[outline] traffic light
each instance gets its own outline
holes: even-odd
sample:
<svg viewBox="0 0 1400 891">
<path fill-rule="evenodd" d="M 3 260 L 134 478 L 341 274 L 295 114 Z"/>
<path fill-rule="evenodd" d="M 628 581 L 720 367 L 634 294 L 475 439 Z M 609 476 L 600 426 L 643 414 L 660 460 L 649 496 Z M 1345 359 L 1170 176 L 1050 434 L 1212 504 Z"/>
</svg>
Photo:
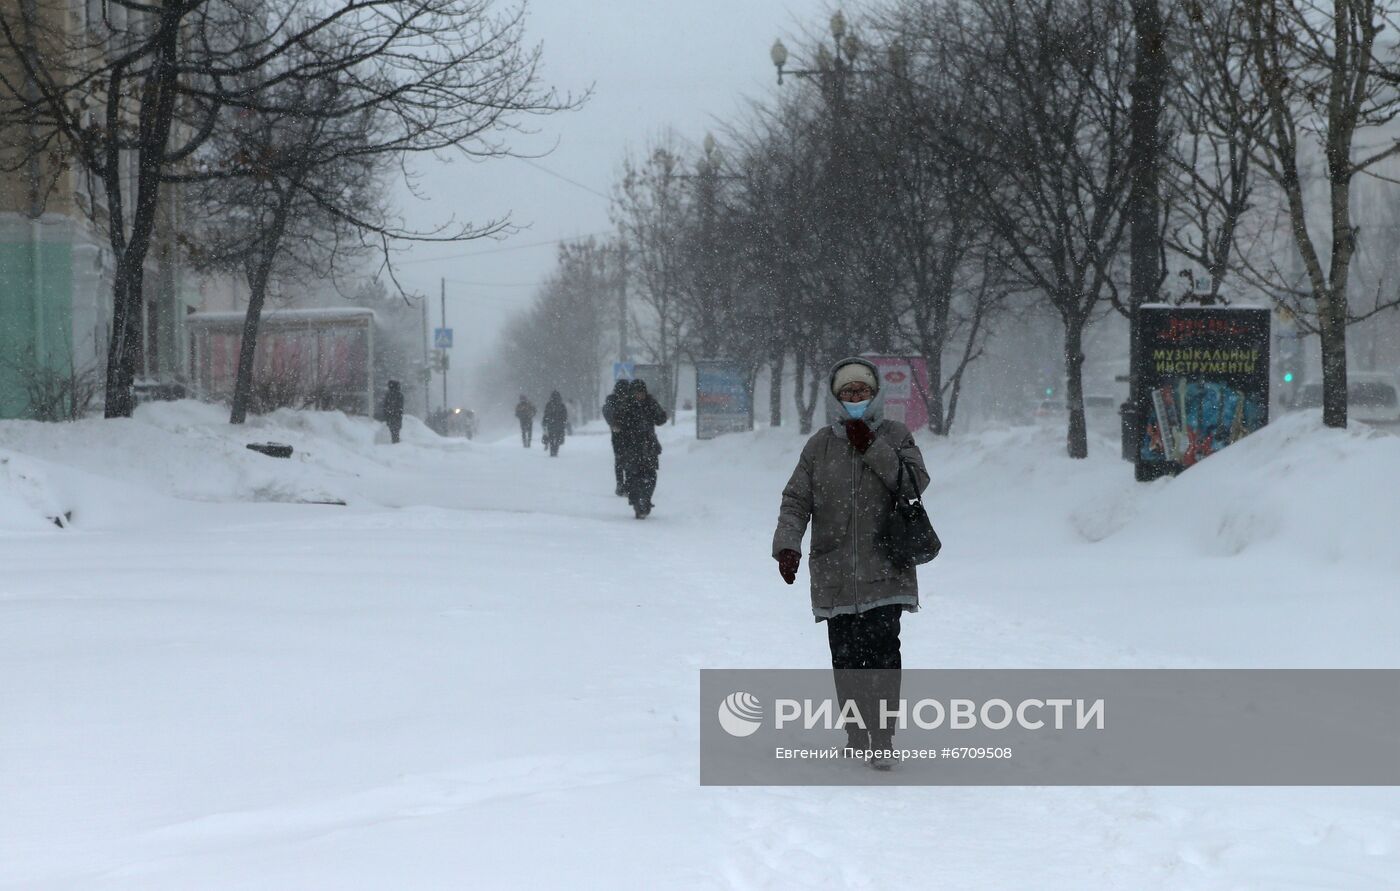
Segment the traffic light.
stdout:
<svg viewBox="0 0 1400 891">
<path fill-rule="evenodd" d="M 1292 383 L 1294 379 L 1294 375 L 1292 371 L 1285 371 L 1283 375 L 1283 379 L 1284 383 Z"/>
<path fill-rule="evenodd" d="M 1053 396 L 1054 390 L 1053 386 L 1047 386 L 1045 389 L 1045 396 L 1048 398 Z"/>
</svg>

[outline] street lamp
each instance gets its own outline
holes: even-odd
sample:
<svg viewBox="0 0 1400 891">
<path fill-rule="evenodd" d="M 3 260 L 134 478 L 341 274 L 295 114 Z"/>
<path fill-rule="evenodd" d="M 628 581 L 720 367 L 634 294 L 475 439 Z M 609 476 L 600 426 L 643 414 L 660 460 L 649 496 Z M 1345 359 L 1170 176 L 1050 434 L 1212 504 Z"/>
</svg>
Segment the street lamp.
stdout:
<svg viewBox="0 0 1400 891">
<path fill-rule="evenodd" d="M 834 53 L 823 44 L 817 48 L 816 69 L 786 69 L 790 54 L 780 38 L 775 41 L 770 50 L 770 58 L 776 69 L 778 83 L 782 85 L 784 74 L 802 77 L 813 77 L 834 74 L 856 73 L 852 64 L 863 49 L 856 35 L 850 30 L 843 14 L 839 10 L 832 15 L 829 24 L 829 30 L 833 39 Z"/>
</svg>

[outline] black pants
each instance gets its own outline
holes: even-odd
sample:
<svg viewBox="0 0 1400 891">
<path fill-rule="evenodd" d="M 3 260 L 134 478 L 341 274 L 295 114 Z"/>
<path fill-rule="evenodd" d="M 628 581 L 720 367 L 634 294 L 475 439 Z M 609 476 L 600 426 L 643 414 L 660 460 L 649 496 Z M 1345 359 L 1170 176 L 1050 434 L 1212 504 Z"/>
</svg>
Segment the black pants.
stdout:
<svg viewBox="0 0 1400 891">
<path fill-rule="evenodd" d="M 635 507 L 650 511 L 652 498 L 657 482 L 659 467 L 659 456 L 639 449 L 626 450 L 625 484 L 629 502 Z"/>
<path fill-rule="evenodd" d="M 900 618 L 904 608 L 899 605 L 888 605 L 853 614 L 832 617 L 826 620 L 839 708 L 845 708 L 848 701 L 854 701 L 869 734 L 872 748 L 888 747 L 894 735 L 893 717 L 889 728 L 880 728 L 880 701 L 887 701 L 891 714 L 898 710 L 901 662 L 899 646 Z M 848 743 L 864 748 L 865 732 L 847 723 Z"/>
<path fill-rule="evenodd" d="M 401 421 L 397 422 L 391 420 L 388 423 L 388 427 L 391 434 L 391 442 L 395 444 L 400 442 Z"/>
<path fill-rule="evenodd" d="M 615 476 L 617 489 L 625 491 L 626 456 L 624 448 L 618 437 L 615 434 L 612 438 L 612 447 L 614 454 Z"/>
<path fill-rule="evenodd" d="M 542 437 L 542 444 L 549 450 L 551 455 L 557 455 L 558 450 L 564 439 L 564 434 L 562 430 L 554 430 L 544 429 Z"/>
<path fill-rule="evenodd" d="M 532 433 L 533 427 L 532 423 L 521 421 L 521 428 L 522 443 L 524 447 L 529 448 L 531 443 Z"/>
</svg>

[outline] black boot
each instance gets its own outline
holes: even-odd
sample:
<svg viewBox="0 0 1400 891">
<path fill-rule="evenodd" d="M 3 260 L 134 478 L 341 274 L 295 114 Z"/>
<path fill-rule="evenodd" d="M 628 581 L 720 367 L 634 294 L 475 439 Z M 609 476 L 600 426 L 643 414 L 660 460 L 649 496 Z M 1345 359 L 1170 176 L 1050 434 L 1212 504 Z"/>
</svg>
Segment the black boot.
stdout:
<svg viewBox="0 0 1400 891">
<path fill-rule="evenodd" d="M 871 746 L 872 752 L 869 765 L 872 769 L 879 771 L 890 771 L 893 765 L 893 756 L 889 754 L 894 745 L 892 735 L 871 733 Z"/>
<path fill-rule="evenodd" d="M 863 760 L 866 756 L 866 752 L 870 747 L 870 741 L 868 731 L 848 728 L 846 745 L 843 751 L 843 757 L 852 757 Z"/>
</svg>

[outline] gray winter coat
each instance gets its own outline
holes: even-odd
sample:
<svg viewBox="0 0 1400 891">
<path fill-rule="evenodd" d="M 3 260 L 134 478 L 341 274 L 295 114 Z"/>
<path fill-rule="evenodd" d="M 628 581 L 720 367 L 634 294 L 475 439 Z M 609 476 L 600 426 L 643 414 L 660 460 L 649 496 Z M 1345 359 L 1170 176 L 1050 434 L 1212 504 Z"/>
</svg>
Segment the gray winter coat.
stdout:
<svg viewBox="0 0 1400 891">
<path fill-rule="evenodd" d="M 867 365 L 880 377 L 874 365 L 862 359 L 844 359 L 833 367 L 827 386 L 828 416 L 839 420 L 815 432 L 804 446 L 797 466 L 784 489 L 772 550 L 774 558 L 784 549 L 800 551 L 809 520 L 812 527 L 811 549 L 808 555 L 812 610 L 817 621 L 836 615 L 856 613 L 880 606 L 898 604 L 913 612 L 918 608 L 917 576 L 914 568 L 898 570 L 875 548 L 874 539 L 889 515 L 901 457 L 913 467 L 912 477 L 906 469 L 904 485 L 908 493 L 923 492 L 930 483 L 921 452 L 904 424 L 883 418 L 883 392 L 877 392 L 863 418 L 876 434 L 876 439 L 862 456 L 847 440 L 842 420 L 849 416 L 829 388 L 837 368 L 856 360 Z"/>
</svg>

